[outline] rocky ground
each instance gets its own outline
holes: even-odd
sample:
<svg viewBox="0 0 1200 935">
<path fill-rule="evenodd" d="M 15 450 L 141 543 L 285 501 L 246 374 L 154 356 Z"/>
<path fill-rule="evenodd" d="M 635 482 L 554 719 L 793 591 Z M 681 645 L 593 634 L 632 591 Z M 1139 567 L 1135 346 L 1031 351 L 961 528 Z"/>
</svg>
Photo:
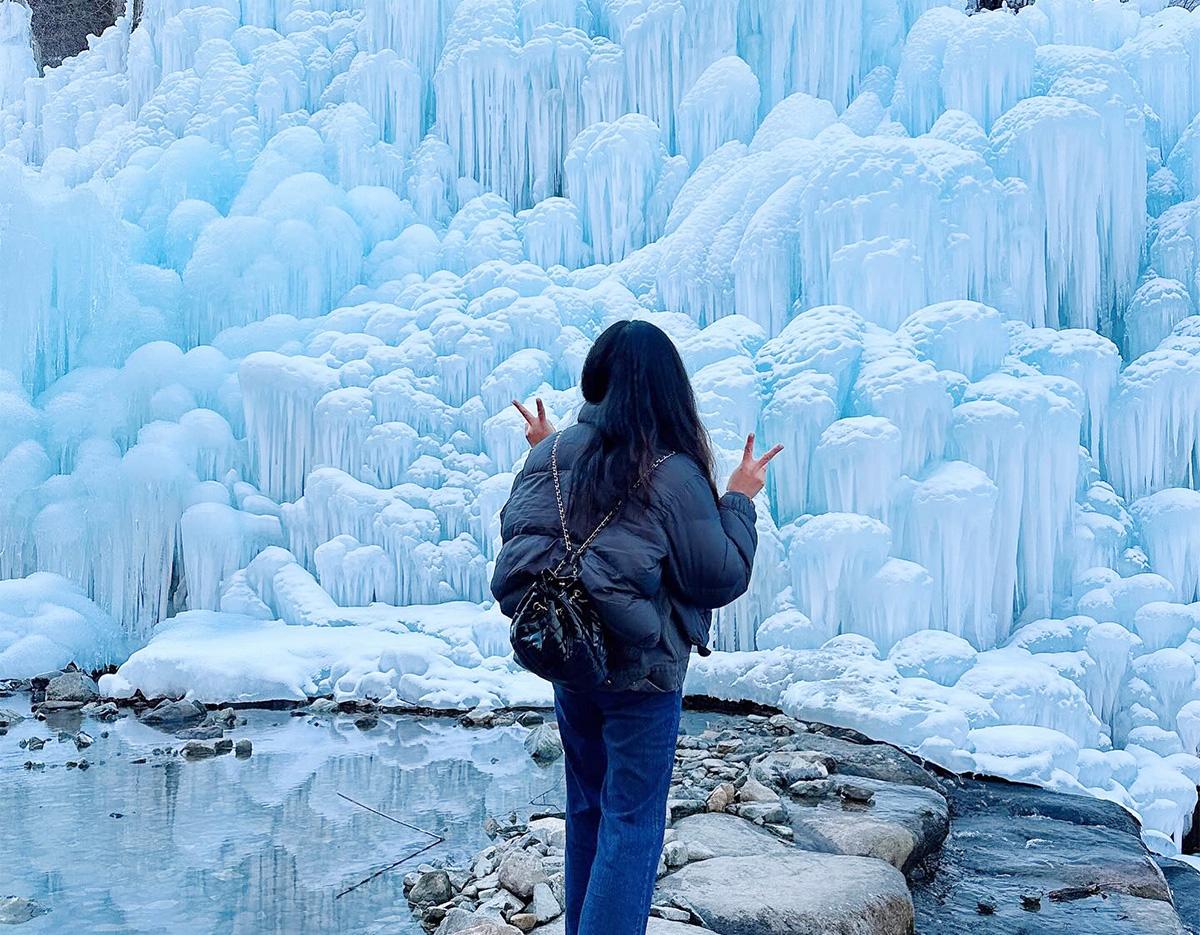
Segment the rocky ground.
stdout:
<svg viewBox="0 0 1200 935">
<path fill-rule="evenodd" d="M 1116 804 L 994 780 L 946 775 L 893 748 L 848 731 L 800 722 L 784 715 L 759 713 L 720 719 L 720 728 L 680 735 L 649 935 L 697 935 L 706 931 L 735 935 L 868 935 L 1077 932 L 1089 935 L 1177 935 L 1200 932 L 1200 875 L 1186 863 L 1152 856 L 1144 848 L 1135 819 Z M 489 820 L 484 829 L 493 842 L 466 866 L 424 865 L 407 873 L 404 887 L 415 917 L 434 935 L 561 935 L 565 830 L 561 812 L 544 811 Z M 88 769 L 92 736 L 75 725 L 132 716 L 165 732 L 164 745 L 151 759 L 251 755 L 250 741 L 225 736 L 242 721 L 237 711 L 188 701 L 135 699 L 120 706 L 102 699 L 88 674 L 71 669 L 22 682 L 0 683 L 0 735 L 24 716 L 3 706 L 4 695 L 29 691 L 32 716 L 45 724 L 47 736 L 26 738 L 27 769 L 43 769 L 38 752 L 48 743 L 73 744 L 78 752 L 66 767 Z M 540 711 L 474 711 L 460 718 L 468 726 L 518 725 L 529 729 L 524 743 L 530 756 L 545 763 L 562 755 L 557 729 Z M 368 704 L 346 705 L 316 698 L 293 716 L 350 716 L 364 730 L 375 726 L 381 712 Z M 46 910 L 28 899 L 0 898 L 0 922 L 23 922 Z"/>
<path fill-rule="evenodd" d="M 1135 819 L 1112 803 L 993 780 L 945 776 L 894 748 L 846 731 L 798 722 L 784 715 L 748 715 L 728 728 L 680 737 L 649 935 L 871 935 L 1076 932 L 1091 935 L 1184 935 L 1200 922 L 1200 874 L 1184 863 L 1153 858 L 1143 846 Z M 438 935 L 560 935 L 564 930 L 562 913 L 565 828 L 561 813 L 535 813 L 524 819 L 489 820 L 490 845 L 467 867 L 422 866 L 406 875 L 409 904 L 428 932 Z M 530 731 L 526 747 L 542 758 L 559 752 L 553 725 L 536 725 Z M 487 714 L 474 713 L 471 723 L 487 723 Z"/>
</svg>

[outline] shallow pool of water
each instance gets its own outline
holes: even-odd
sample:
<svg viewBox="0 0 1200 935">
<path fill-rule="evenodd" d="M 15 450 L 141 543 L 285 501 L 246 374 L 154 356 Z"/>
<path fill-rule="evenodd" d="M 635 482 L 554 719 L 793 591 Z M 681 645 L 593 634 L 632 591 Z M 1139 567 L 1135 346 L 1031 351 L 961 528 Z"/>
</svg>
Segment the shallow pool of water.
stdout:
<svg viewBox="0 0 1200 935">
<path fill-rule="evenodd" d="M 524 728 L 466 729 L 450 718 L 383 717 L 375 728 L 359 730 L 350 716 L 294 717 L 287 712 L 242 711 L 248 722 L 226 735 L 253 741 L 252 757 L 188 761 L 153 750 L 182 746 L 182 742 L 129 716 L 108 724 L 60 714 L 47 723 L 26 719 L 0 738 L 0 894 L 34 898 L 51 911 L 12 930 L 23 933 L 325 933 L 420 933 L 403 899 L 402 874 L 424 861 L 464 861 L 485 845 L 484 819 L 562 805 L 561 762 L 538 767 L 523 750 Z M 342 797 L 446 838 L 421 856 L 379 873 L 432 840 Z M 96 740 L 86 751 L 57 740 L 59 730 L 75 733 L 81 727 Z M 29 713 L 25 698 L 0 698 L 0 706 Z M 21 739 L 50 738 L 41 751 L 20 749 Z M 689 713 L 685 728 L 700 730 L 710 717 Z M 86 772 L 64 764 L 83 758 L 90 762 Z M 26 770 L 26 759 L 45 763 L 44 770 Z"/>
</svg>

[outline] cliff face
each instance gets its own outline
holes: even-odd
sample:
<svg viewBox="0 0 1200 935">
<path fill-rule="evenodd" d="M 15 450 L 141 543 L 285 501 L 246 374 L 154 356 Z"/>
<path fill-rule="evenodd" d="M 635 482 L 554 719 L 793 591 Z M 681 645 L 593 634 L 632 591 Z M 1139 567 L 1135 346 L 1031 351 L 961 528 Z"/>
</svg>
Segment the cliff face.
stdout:
<svg viewBox="0 0 1200 935">
<path fill-rule="evenodd" d="M 98 35 L 115 21 L 117 15 L 124 9 L 125 0 L 26 0 L 32 11 L 32 24 L 37 61 L 41 68 L 56 66 L 64 59 L 74 55 L 86 48 L 88 35 Z"/>
</svg>

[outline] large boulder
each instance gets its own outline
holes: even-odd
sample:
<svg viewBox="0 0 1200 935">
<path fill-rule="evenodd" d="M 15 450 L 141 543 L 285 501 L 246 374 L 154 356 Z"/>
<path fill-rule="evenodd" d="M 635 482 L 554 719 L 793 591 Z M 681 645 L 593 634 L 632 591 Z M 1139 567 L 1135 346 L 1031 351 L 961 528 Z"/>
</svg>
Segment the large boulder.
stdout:
<svg viewBox="0 0 1200 935">
<path fill-rule="evenodd" d="M 846 804 L 837 795 L 796 800 L 788 806 L 796 845 L 804 849 L 856 856 L 874 857 L 888 862 L 902 871 L 908 871 L 923 858 L 940 847 L 948 832 L 949 819 L 947 802 L 941 794 L 926 787 L 855 777 L 855 789 L 871 795 L 870 804 Z"/>
<path fill-rule="evenodd" d="M 773 834 L 737 816 L 718 813 L 705 813 L 684 818 L 675 823 L 676 840 L 686 845 L 690 860 L 724 857 L 756 856 L 783 853 L 792 850 L 791 846 L 783 842 Z"/>
<path fill-rule="evenodd" d="M 77 703 L 81 705 L 94 701 L 99 697 L 99 690 L 95 681 L 85 673 L 75 671 L 61 674 L 50 679 L 46 688 L 45 701 L 55 703 Z"/>
<path fill-rule="evenodd" d="M 141 720 L 147 724 L 172 728 L 204 719 L 207 713 L 206 708 L 199 702 L 192 700 L 180 700 L 176 701 L 163 701 L 156 707 L 141 715 Z"/>
<path fill-rule="evenodd" d="M 814 853 L 795 849 L 787 853 L 748 857 L 717 858 L 693 863 L 660 881 L 657 901 L 686 905 L 711 929 L 726 935 L 911 935 L 914 923 L 913 906 L 903 875 L 892 866 L 876 859 Z"/>
</svg>

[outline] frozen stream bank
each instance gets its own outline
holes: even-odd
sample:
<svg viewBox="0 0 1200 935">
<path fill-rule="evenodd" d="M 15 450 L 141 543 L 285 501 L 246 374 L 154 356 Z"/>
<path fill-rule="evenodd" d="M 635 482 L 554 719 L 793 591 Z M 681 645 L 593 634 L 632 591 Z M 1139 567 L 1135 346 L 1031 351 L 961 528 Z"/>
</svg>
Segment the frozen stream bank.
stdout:
<svg viewBox="0 0 1200 935">
<path fill-rule="evenodd" d="M 296 710 L 239 709 L 231 725 L 220 711 L 185 713 L 188 706 L 129 709 L 49 709 L 38 720 L 24 692 L 0 700 L 0 814 L 7 815 L 10 844 L 0 854 L 0 896 L 17 895 L 32 917 L 15 931 L 49 933 L 69 926 L 95 933 L 387 933 L 456 932 L 455 925 L 490 899 L 510 918 L 521 916 L 524 901 L 479 877 L 515 849 L 523 849 L 529 818 L 561 808 L 561 765 L 534 761 L 528 749 L 554 745 L 548 728 L 535 726 L 537 711 L 508 717 L 507 725 L 469 726 L 451 718 L 338 711 L 325 701 Z M 708 930 L 729 935 L 828 933 L 835 907 L 843 920 L 877 901 L 885 908 L 875 932 L 904 932 L 913 918 L 919 932 L 1020 932 L 1031 924 L 1118 935 L 1184 935 L 1196 914 L 1200 876 L 1186 863 L 1167 861 L 1169 886 L 1140 840 L 1135 820 L 1115 804 L 1001 782 L 954 778 L 926 769 L 894 748 L 817 724 L 686 711 L 671 804 L 673 829 L 666 847 L 656 929 L 664 935 Z M 779 911 L 757 927 L 732 924 L 738 894 L 707 882 L 712 873 L 756 862 L 789 868 L 773 894 L 740 893 L 740 897 Z M 205 720 L 225 724 L 223 740 L 252 746 L 252 754 L 196 758 L 195 750 L 219 742 L 194 740 Z M 842 871 L 854 899 L 811 898 L 808 881 Z M 556 838 L 553 817 L 532 822 L 547 853 L 541 866 L 553 875 Z M 769 789 L 797 768 L 811 776 L 776 794 Z M 788 760 L 787 769 L 761 772 L 765 751 Z M 432 842 L 418 827 L 445 839 L 406 864 L 391 865 Z M 680 902 L 699 911 L 685 929 L 680 919 Z M 440 881 L 435 867 L 474 867 Z M 817 929 L 796 928 L 800 919 L 816 920 Z"/>
</svg>

